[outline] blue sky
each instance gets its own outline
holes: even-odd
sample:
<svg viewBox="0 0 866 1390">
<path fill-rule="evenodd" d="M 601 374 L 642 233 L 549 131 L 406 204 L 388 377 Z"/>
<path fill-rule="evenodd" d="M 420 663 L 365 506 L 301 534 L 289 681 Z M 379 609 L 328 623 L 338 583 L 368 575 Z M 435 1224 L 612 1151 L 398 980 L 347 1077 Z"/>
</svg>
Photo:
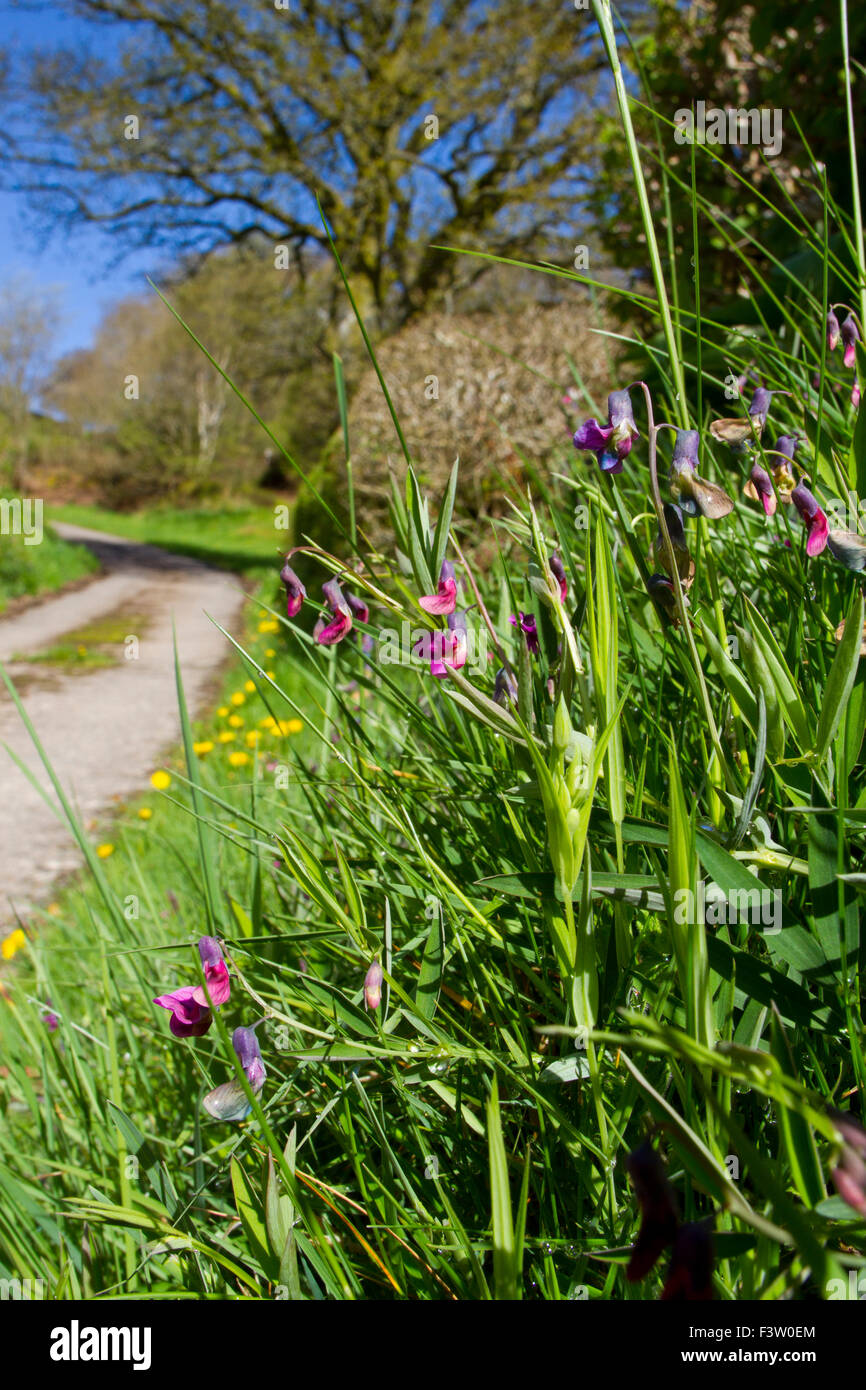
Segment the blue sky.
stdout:
<svg viewBox="0 0 866 1390">
<path fill-rule="evenodd" d="M 128 294 L 150 292 L 144 277 L 155 269 L 154 254 L 136 252 L 112 266 L 119 250 L 117 242 L 91 228 L 79 229 L 69 241 L 55 236 L 47 244 L 35 228 L 24 197 L 0 191 L 0 285 L 21 276 L 56 289 L 62 320 L 52 356 L 57 357 L 72 349 L 89 345 L 105 308 Z M 104 50 L 111 31 L 64 14 L 61 6 L 41 4 L 38 12 L 24 12 L 5 0 L 0 0 L 0 46 L 9 51 L 13 61 L 33 48 L 61 46 L 69 43 L 92 42 Z"/>
</svg>

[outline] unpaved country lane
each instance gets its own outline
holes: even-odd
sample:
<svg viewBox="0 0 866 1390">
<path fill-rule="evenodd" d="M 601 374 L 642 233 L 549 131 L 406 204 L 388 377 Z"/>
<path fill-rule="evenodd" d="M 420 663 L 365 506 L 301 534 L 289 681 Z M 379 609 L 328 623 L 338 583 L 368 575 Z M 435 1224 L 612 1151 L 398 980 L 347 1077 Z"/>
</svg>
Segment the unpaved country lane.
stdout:
<svg viewBox="0 0 866 1390">
<path fill-rule="evenodd" d="M 67 524 L 54 525 L 62 538 L 87 544 L 103 561 L 107 574 L 80 591 L 56 597 L 0 624 L 0 659 L 23 696 L 25 706 L 65 790 L 85 823 L 110 812 L 116 803 L 147 788 L 149 774 L 180 735 L 174 672 L 172 620 L 175 626 L 186 696 L 191 715 L 199 711 L 230 648 L 207 614 L 237 636 L 244 594 L 237 577 L 149 546 Z M 0 746 L 0 924 L 44 899 L 55 877 L 80 865 L 81 857 L 67 826 L 61 824 L 5 750 Z M 126 660 L 120 643 L 116 665 L 81 673 L 65 673 L 49 665 L 11 662 L 11 656 L 28 656 L 97 619 L 134 613 L 141 624 L 138 660 Z M 0 683 L 0 740 L 30 768 L 42 786 L 51 791 L 50 782 L 4 684 Z"/>
</svg>

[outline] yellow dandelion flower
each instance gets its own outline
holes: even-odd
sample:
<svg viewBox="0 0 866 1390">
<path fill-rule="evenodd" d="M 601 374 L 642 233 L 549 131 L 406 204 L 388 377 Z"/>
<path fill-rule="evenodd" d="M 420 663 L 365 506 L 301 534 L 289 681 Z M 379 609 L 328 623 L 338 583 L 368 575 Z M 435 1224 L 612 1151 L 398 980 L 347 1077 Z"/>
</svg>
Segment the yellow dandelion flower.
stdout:
<svg viewBox="0 0 866 1390">
<path fill-rule="evenodd" d="M 296 717 L 291 719 L 279 721 L 279 730 L 282 735 L 292 735 L 301 732 L 304 726 L 302 721 Z"/>
<path fill-rule="evenodd" d="M 227 706 L 223 706 L 218 708 L 217 713 L 219 717 L 224 717 L 229 714 L 229 710 Z"/>
<path fill-rule="evenodd" d="M 258 631 L 261 633 L 271 633 L 279 631 L 279 624 L 276 620 L 270 619 L 264 619 L 258 623 Z"/>
<path fill-rule="evenodd" d="M 147 807 L 143 807 L 139 809 L 138 814 L 139 818 L 146 821 L 152 818 L 153 812 L 151 808 Z"/>
<path fill-rule="evenodd" d="M 241 716 L 234 714 L 229 717 L 228 722 L 231 728 L 242 728 L 244 724 L 244 720 Z"/>
<path fill-rule="evenodd" d="M 26 945 L 27 939 L 22 929 L 18 928 L 3 940 L 2 945 L 2 955 L 4 959 L 8 960 L 12 959 L 17 952 Z"/>
<path fill-rule="evenodd" d="M 256 689 L 255 683 L 251 680 L 246 680 L 244 688 L 247 693 L 255 693 Z"/>
<path fill-rule="evenodd" d="M 257 730 L 248 731 L 245 737 L 245 741 L 248 747 L 255 748 L 259 743 L 261 736 Z"/>
<path fill-rule="evenodd" d="M 152 786 L 158 790 L 165 790 L 170 786 L 172 779 L 170 775 L 164 770 L 157 770 L 151 776 L 150 781 Z"/>
<path fill-rule="evenodd" d="M 277 728 L 277 722 L 273 716 L 269 716 L 259 721 L 259 726 L 267 730 L 273 730 Z"/>
<path fill-rule="evenodd" d="M 229 762 L 231 766 L 236 767 L 242 766 L 249 762 L 249 756 L 246 752 L 240 751 L 234 751 L 229 754 Z"/>
<path fill-rule="evenodd" d="M 201 740 L 203 741 L 194 742 L 193 747 L 194 752 L 198 755 L 203 755 L 208 753 L 214 749 L 214 743 L 210 740 Z"/>
<path fill-rule="evenodd" d="M 268 670 L 264 673 L 268 679 L 273 680 L 275 679 L 275 672 L 272 670 Z"/>
<path fill-rule="evenodd" d="M 236 692 L 231 695 L 230 699 L 231 705 L 240 706 L 245 703 L 245 695 L 241 692 Z"/>
<path fill-rule="evenodd" d="M 276 653 L 275 649 L 268 648 L 265 653 L 266 659 L 271 659 L 275 657 Z"/>
<path fill-rule="evenodd" d="M 222 744 L 234 742 L 236 737 L 235 733 L 228 731 L 224 731 L 218 734 L 218 742 Z"/>
<path fill-rule="evenodd" d="M 111 843 L 105 843 L 97 846 L 96 850 L 97 856 L 102 859 L 106 859 L 114 852 L 115 846 Z"/>
</svg>

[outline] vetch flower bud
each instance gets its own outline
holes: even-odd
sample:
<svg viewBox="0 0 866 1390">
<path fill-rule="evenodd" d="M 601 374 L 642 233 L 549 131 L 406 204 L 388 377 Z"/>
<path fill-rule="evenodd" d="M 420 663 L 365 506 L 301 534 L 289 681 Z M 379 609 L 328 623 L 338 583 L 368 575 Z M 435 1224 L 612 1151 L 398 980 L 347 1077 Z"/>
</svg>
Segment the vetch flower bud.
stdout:
<svg viewBox="0 0 866 1390">
<path fill-rule="evenodd" d="M 381 990 L 384 977 L 382 967 L 378 961 L 373 961 L 367 971 L 364 982 L 364 994 L 365 1008 L 369 1010 L 375 1010 L 379 1008 L 381 1003 Z"/>
<path fill-rule="evenodd" d="M 554 714 L 553 727 L 553 748 L 557 755 L 562 756 L 570 746 L 572 735 L 572 727 L 565 699 L 561 694 Z"/>
<path fill-rule="evenodd" d="M 286 561 L 280 575 L 280 579 L 286 588 L 287 608 L 287 616 L 291 618 L 297 615 L 300 610 L 306 595 L 306 588 Z"/>
<path fill-rule="evenodd" d="M 335 579 L 322 583 L 322 590 L 327 603 L 334 615 L 333 619 L 327 624 L 323 617 L 318 618 L 314 628 L 313 635 L 316 642 L 323 645 L 333 645 L 342 640 L 352 628 L 353 624 L 352 612 L 344 597 L 339 582 Z"/>
<path fill-rule="evenodd" d="M 856 357 L 856 344 L 860 339 L 860 333 L 853 315 L 849 313 L 841 325 L 840 332 L 841 341 L 844 347 L 843 361 L 845 368 L 851 368 L 855 365 Z"/>
</svg>

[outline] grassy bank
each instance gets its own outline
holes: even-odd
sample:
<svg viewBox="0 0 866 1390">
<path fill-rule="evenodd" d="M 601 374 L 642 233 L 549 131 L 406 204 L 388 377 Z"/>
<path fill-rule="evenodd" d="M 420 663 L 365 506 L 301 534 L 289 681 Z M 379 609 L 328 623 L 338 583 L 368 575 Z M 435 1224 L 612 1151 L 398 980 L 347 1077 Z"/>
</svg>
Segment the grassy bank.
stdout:
<svg viewBox="0 0 866 1390">
<path fill-rule="evenodd" d="M 273 570 L 275 560 L 287 546 L 286 531 L 275 528 L 275 507 L 259 505 L 251 506 L 188 509 L 178 508 L 153 508 L 131 513 L 114 512 L 100 507 L 76 504 L 48 505 L 48 519 L 67 522 L 160 546 L 216 566 L 248 574 Z"/>
<path fill-rule="evenodd" d="M 63 542 L 47 528 L 39 545 L 27 545 L 23 536 L 0 535 L 0 615 L 6 610 L 12 600 L 49 593 L 98 570 L 99 566 L 95 558 L 84 548 Z"/>
</svg>

